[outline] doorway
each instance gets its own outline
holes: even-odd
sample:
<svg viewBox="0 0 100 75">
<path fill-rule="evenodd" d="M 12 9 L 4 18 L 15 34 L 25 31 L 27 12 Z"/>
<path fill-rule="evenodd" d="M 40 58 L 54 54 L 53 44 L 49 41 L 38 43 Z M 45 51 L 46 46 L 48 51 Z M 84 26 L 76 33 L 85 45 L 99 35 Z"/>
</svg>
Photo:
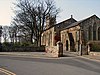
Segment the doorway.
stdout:
<svg viewBox="0 0 100 75">
<path fill-rule="evenodd" d="M 70 51 L 74 52 L 75 50 L 75 46 L 74 39 L 72 33 L 68 33 L 69 38 L 70 42 Z"/>
<path fill-rule="evenodd" d="M 68 40 L 66 40 L 66 51 L 68 51 Z"/>
</svg>

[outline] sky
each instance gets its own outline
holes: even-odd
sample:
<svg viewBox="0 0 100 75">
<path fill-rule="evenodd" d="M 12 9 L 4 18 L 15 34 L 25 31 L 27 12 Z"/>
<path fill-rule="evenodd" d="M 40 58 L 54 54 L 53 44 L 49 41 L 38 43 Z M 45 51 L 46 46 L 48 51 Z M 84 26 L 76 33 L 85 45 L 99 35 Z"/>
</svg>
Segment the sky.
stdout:
<svg viewBox="0 0 100 75">
<path fill-rule="evenodd" d="M 12 8 L 12 4 L 13 0 L 0 0 L 0 25 L 10 25 L 12 14 L 13 16 Z"/>
<path fill-rule="evenodd" d="M 99 17 L 100 17 L 100 0 L 54 0 L 56 5 L 56 7 L 60 8 L 60 12 L 57 18 L 57 22 L 60 22 L 65 20 L 71 17 L 72 14 L 74 16 L 72 17 L 79 21 L 80 20 L 81 20 L 95 14 L 96 15 Z M 13 6 L 13 4 L 12 3 L 16 0 L 0 0 L 0 25 L 10 25 L 12 18 L 14 15 L 12 10 Z"/>
<path fill-rule="evenodd" d="M 55 0 L 56 2 L 56 6 L 60 8 L 61 9 L 61 13 L 59 15 L 57 20 L 59 21 L 59 22 L 67 19 L 71 17 L 72 14 L 74 16 L 72 17 L 79 21 L 80 20 L 81 20 L 95 14 L 96 15 L 99 17 L 100 17 L 100 0 Z"/>
</svg>

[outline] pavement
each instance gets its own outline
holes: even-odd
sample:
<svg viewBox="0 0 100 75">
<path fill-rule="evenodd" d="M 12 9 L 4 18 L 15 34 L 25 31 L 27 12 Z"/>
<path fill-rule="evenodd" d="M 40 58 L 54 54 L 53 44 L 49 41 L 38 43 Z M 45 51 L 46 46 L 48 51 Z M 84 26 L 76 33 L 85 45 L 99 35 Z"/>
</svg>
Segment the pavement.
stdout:
<svg viewBox="0 0 100 75">
<path fill-rule="evenodd" d="M 45 52 L 0 52 L 0 55 L 8 56 L 8 55 L 12 56 L 21 57 L 28 57 L 33 58 L 33 57 L 37 58 L 35 57 L 40 58 L 47 58 L 47 56 Z"/>
<path fill-rule="evenodd" d="M 42 75 L 40 74 L 47 75 L 74 75 L 72 74 L 77 75 L 100 75 L 100 62 L 97 61 L 100 61 L 100 57 L 98 56 L 93 56 L 87 55 L 79 56 L 74 52 L 66 52 L 64 55 L 66 56 L 58 58 L 54 58 L 48 57 L 46 53 L 44 52 L 0 52 L 0 75 Z"/>
<path fill-rule="evenodd" d="M 88 59 L 92 59 L 100 61 L 100 55 L 84 55 L 80 56 L 75 52 L 69 52 L 67 53 L 68 55 L 77 56 Z"/>
<path fill-rule="evenodd" d="M 100 61 L 100 56 L 90 55 L 83 55 L 83 57 L 91 59 L 98 60 Z"/>
<path fill-rule="evenodd" d="M 71 57 L 65 57 L 48 59 L 48 57 L 45 58 L 47 59 L 35 58 L 28 58 L 20 57 L 4 56 L 0 56 L 0 64 L 1 68 L 2 68 L 6 70 L 6 72 L 1 71 L 6 74 L 7 70 L 17 75 L 42 75 L 40 74 L 45 75 L 100 75 L 100 62 L 94 61 L 95 60 L 90 60 L 82 58 L 79 57 L 81 56 Z M 14 75 L 12 74 L 7 74 L 10 75 Z"/>
<path fill-rule="evenodd" d="M 0 52 L 0 55 L 3 55 L 8 56 L 8 55 L 12 56 L 21 57 L 34 58 L 51 58 L 53 57 L 49 57 L 45 52 Z M 99 60 L 100 62 L 100 56 L 91 55 L 87 55 L 79 56 L 74 52 L 66 52 L 64 55 L 64 57 L 60 57 L 60 58 L 71 57 L 80 57 L 90 59 Z"/>
</svg>

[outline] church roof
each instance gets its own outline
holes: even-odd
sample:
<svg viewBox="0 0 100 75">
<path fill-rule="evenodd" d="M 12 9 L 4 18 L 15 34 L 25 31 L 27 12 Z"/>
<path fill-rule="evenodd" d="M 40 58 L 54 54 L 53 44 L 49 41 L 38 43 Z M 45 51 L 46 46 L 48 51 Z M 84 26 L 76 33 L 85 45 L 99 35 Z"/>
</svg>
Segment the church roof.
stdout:
<svg viewBox="0 0 100 75">
<path fill-rule="evenodd" d="M 75 22 L 78 22 L 71 16 L 72 17 L 68 19 L 61 22 L 57 24 L 53 25 L 47 29 L 45 31 L 53 27 L 64 28 Z"/>
<path fill-rule="evenodd" d="M 70 18 L 68 19 L 63 21 L 55 25 L 57 25 L 62 24 L 70 21 L 73 20 L 76 22 L 77 22 L 74 18 Z"/>
<path fill-rule="evenodd" d="M 66 29 L 76 26 L 85 21 L 93 17 L 97 17 L 98 18 L 96 15 L 93 15 L 87 18 L 76 22 L 71 24 L 65 28 L 63 29 Z M 99 18 L 99 19 L 100 19 L 100 18 Z"/>
<path fill-rule="evenodd" d="M 76 26 L 85 21 L 93 17 L 97 17 L 96 18 L 100 19 L 100 18 L 95 15 L 93 15 L 85 19 L 78 21 L 77 21 L 72 17 L 57 24 L 53 25 L 47 29 L 45 31 L 53 27 L 57 27 L 61 29 L 62 30 L 70 28 Z M 72 23 L 72 21 L 73 21 L 73 22 Z"/>
</svg>

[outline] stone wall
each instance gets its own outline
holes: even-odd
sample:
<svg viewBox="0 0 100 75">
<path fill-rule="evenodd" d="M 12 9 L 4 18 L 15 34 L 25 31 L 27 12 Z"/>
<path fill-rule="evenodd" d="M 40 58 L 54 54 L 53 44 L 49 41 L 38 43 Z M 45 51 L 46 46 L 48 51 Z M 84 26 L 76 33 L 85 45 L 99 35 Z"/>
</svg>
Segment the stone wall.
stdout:
<svg viewBox="0 0 100 75">
<path fill-rule="evenodd" d="M 98 56 L 100 56 L 100 52 L 90 52 L 89 55 Z"/>
<path fill-rule="evenodd" d="M 57 46 L 49 47 L 51 46 L 47 46 L 46 45 L 45 50 L 47 54 L 47 56 L 52 57 L 58 57 L 58 55 Z"/>
<path fill-rule="evenodd" d="M 63 44 L 63 49 L 66 50 L 71 51 L 70 46 L 70 40 L 71 42 L 69 35 L 67 34 L 72 33 L 73 38 L 75 46 L 75 49 L 77 49 L 78 42 L 79 38 L 79 33 L 77 34 L 75 33 L 79 32 L 80 27 L 78 26 L 75 27 L 67 29 L 61 31 L 61 41 Z M 68 49 L 67 50 L 66 45 L 68 45 Z M 68 41 L 68 43 L 65 42 Z M 76 37 L 77 37 L 77 38 L 76 39 Z"/>
<path fill-rule="evenodd" d="M 63 56 L 63 46 L 61 42 L 59 40 L 57 43 L 57 46 L 51 46 L 53 47 L 49 46 L 47 46 L 46 45 L 45 50 L 47 54 L 47 56 L 52 57 L 58 57 Z"/>
<path fill-rule="evenodd" d="M 83 21 L 81 24 L 83 31 L 83 35 L 85 43 L 86 42 L 90 41 L 94 41 L 99 40 L 98 35 L 99 37 L 98 29 L 100 26 L 100 19 L 98 17 L 94 16 L 91 17 Z"/>
<path fill-rule="evenodd" d="M 54 27 L 51 28 L 47 30 L 42 33 L 41 41 L 42 45 L 49 46 L 54 46 L 55 44 L 54 35 L 55 37 Z"/>
</svg>

